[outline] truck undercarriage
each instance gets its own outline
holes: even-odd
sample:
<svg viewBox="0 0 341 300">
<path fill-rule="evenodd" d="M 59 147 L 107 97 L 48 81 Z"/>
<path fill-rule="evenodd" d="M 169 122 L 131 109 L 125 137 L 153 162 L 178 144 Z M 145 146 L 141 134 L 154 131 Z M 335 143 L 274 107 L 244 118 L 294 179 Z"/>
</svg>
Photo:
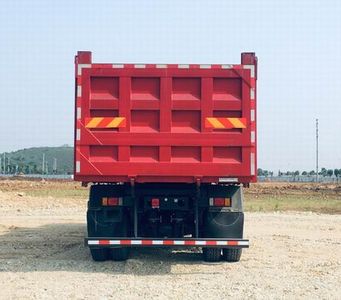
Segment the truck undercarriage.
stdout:
<svg viewBox="0 0 341 300">
<path fill-rule="evenodd" d="M 228 261 L 239 261 L 241 253 L 241 249 L 248 246 L 248 240 L 243 240 L 243 232 L 244 214 L 242 208 L 242 189 L 240 185 L 194 184 L 165 184 L 159 183 L 151 184 L 131 184 L 96 184 L 91 186 L 90 197 L 88 204 L 87 220 L 88 226 L 88 236 L 85 242 L 90 248 L 93 259 L 99 261 L 108 259 L 119 260 L 124 260 L 128 258 L 130 247 L 202 247 L 205 261 L 217 261 L 222 258 Z"/>
</svg>

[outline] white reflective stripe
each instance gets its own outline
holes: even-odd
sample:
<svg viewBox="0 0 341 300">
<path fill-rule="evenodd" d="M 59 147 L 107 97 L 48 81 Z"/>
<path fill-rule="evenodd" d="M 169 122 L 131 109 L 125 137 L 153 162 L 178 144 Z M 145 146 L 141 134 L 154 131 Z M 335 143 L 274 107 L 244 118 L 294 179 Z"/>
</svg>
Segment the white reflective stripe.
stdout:
<svg viewBox="0 0 341 300">
<path fill-rule="evenodd" d="M 251 131 L 251 143 L 255 143 L 255 131 Z"/>
<path fill-rule="evenodd" d="M 241 246 L 248 246 L 249 245 L 249 241 L 238 241 L 238 245 Z"/>
<path fill-rule="evenodd" d="M 88 245 L 98 245 L 99 244 L 99 240 L 89 240 L 88 243 Z"/>
<path fill-rule="evenodd" d="M 185 245 L 185 241 L 174 241 L 174 245 Z"/>
<path fill-rule="evenodd" d="M 80 161 L 76 161 L 76 172 L 79 173 L 80 171 Z"/>
<path fill-rule="evenodd" d="M 189 67 L 189 65 L 187 64 L 180 64 L 179 63 L 178 68 L 184 69 L 188 69 Z"/>
<path fill-rule="evenodd" d="M 216 244 L 219 245 L 227 245 L 228 242 L 226 241 L 216 241 Z"/>
<path fill-rule="evenodd" d="M 255 121 L 255 111 L 253 108 L 251 111 L 251 122 Z"/>
<path fill-rule="evenodd" d="M 200 68 L 203 69 L 210 69 L 211 67 L 211 65 L 209 64 L 204 64 L 200 65 Z"/>
<path fill-rule="evenodd" d="M 82 88 L 79 84 L 77 87 L 77 97 L 81 97 L 82 95 Z"/>
<path fill-rule="evenodd" d="M 110 240 L 109 243 L 111 245 L 120 245 L 121 243 L 121 241 L 119 240 Z"/>
<path fill-rule="evenodd" d="M 153 240 L 152 243 L 154 245 L 163 245 L 163 241 L 161 240 Z"/>
<path fill-rule="evenodd" d="M 221 68 L 224 69 L 229 69 L 233 68 L 233 65 L 229 64 L 225 64 L 221 65 Z"/>
<path fill-rule="evenodd" d="M 206 245 L 206 241 L 195 241 L 195 245 Z"/>
<path fill-rule="evenodd" d="M 77 119 L 81 119 L 81 107 L 77 107 L 77 111 L 76 116 L 77 114 Z"/>
<path fill-rule="evenodd" d="M 252 78 L 256 77 L 255 76 L 255 66 L 253 65 L 243 65 L 243 68 L 246 69 L 250 69 L 251 77 Z"/>
<path fill-rule="evenodd" d="M 255 98 L 255 89 L 254 88 L 250 88 L 250 100 L 254 100 Z"/>
<path fill-rule="evenodd" d="M 152 245 L 165 245 L 169 246 L 176 245 L 186 245 L 186 240 L 167 240 L 174 242 L 166 245 L 165 240 L 152 240 Z M 249 241 L 244 240 L 240 241 L 228 241 L 224 240 L 226 241 L 212 241 L 214 242 L 219 246 L 228 246 L 232 242 L 237 242 L 238 247 L 239 246 L 247 246 L 249 245 Z M 192 240 L 194 243 L 194 245 L 201 246 L 209 245 L 208 244 L 209 240 Z M 127 240 L 131 243 L 125 244 L 125 246 L 134 245 L 144 245 L 142 240 Z M 123 245 L 124 240 L 109 240 L 109 245 Z M 100 242 L 102 240 L 89 240 L 87 241 L 88 245 L 101 245 Z M 104 246 L 108 244 L 106 243 L 105 242 Z M 192 246 L 193 245 L 188 245 L 188 246 Z"/>
<path fill-rule="evenodd" d="M 76 129 L 76 140 L 79 141 L 80 139 L 80 133 L 81 135 L 80 129 Z"/>
<path fill-rule="evenodd" d="M 144 68 L 147 66 L 144 64 L 135 64 L 134 67 L 137 68 Z"/>
<path fill-rule="evenodd" d="M 157 63 L 156 68 L 167 68 L 167 65 L 165 64 L 158 64 Z"/>
<path fill-rule="evenodd" d="M 252 177 L 254 174 L 255 176 L 255 153 L 251 153 L 250 158 L 250 166 L 251 164 L 250 169 Z"/>
<path fill-rule="evenodd" d="M 113 63 L 112 68 L 124 68 L 124 65 L 122 64 L 114 64 Z"/>
<path fill-rule="evenodd" d="M 219 178 L 219 182 L 238 182 L 238 178 L 234 178 L 230 177 L 232 178 L 226 177 L 227 178 L 221 177 L 223 178 Z"/>
<path fill-rule="evenodd" d="M 80 75 L 82 74 L 82 69 L 85 68 L 91 68 L 91 64 L 78 64 L 78 69 L 77 74 Z"/>
<path fill-rule="evenodd" d="M 214 205 L 214 198 L 209 198 L 209 205 L 212 206 Z"/>
<path fill-rule="evenodd" d="M 131 244 L 134 245 L 141 245 L 142 244 L 142 240 L 131 240 Z"/>
</svg>

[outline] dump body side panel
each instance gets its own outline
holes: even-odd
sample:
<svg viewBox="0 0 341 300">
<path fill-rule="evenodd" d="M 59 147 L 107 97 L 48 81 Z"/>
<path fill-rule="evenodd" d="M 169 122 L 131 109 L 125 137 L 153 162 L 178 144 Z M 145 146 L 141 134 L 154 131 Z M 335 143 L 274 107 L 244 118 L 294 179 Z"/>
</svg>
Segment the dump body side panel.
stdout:
<svg viewBox="0 0 341 300">
<path fill-rule="evenodd" d="M 169 182 L 231 182 L 248 183 L 256 180 L 256 88 L 257 60 L 253 53 L 242 53 L 242 64 L 234 65 L 186 65 L 142 64 L 98 64 L 92 63 L 90 52 L 79 52 L 75 60 L 76 64 L 75 155 L 75 180 L 86 182 Z"/>
</svg>

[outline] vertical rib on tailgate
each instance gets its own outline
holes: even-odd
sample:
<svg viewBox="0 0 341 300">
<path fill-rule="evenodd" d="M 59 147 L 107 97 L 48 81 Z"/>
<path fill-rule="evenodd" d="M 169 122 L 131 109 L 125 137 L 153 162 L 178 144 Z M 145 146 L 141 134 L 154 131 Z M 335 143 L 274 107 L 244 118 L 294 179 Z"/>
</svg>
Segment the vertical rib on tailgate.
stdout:
<svg viewBox="0 0 341 300">
<path fill-rule="evenodd" d="M 235 180 L 245 183 L 254 181 L 256 177 L 256 65 L 257 61 L 253 53 L 242 53 L 242 65 L 191 65 L 137 64 L 92 64 L 90 52 L 79 52 L 76 58 L 76 76 L 75 179 L 86 182 L 125 182 L 133 179 L 137 182 L 194 182 L 198 179 L 204 182 L 213 182 Z"/>
</svg>

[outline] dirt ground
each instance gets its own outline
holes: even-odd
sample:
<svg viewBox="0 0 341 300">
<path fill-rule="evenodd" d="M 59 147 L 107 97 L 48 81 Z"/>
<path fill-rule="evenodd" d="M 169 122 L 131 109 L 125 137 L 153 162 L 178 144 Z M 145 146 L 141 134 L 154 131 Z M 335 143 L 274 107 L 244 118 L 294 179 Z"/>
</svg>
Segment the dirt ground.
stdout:
<svg viewBox="0 0 341 300">
<path fill-rule="evenodd" d="M 73 183 L 64 183 L 13 181 L 0 181 L 0 299 L 135 299 L 139 298 L 154 299 L 224 299 L 228 297 L 262 299 L 291 299 L 295 298 L 324 299 L 340 299 L 341 291 L 341 215 L 306 212 L 248 212 L 245 217 L 245 237 L 250 239 L 251 247 L 243 251 L 242 260 L 238 263 L 203 263 L 199 250 L 137 249 L 132 251 L 130 259 L 126 262 L 111 262 L 96 263 L 91 260 L 88 249 L 82 244 L 85 233 L 86 190 Z M 295 193 L 296 188 L 270 184 L 256 185 L 248 193 L 258 194 Z M 302 192 L 321 193 L 321 189 L 333 195 L 339 193 L 338 186 L 324 187 L 310 185 L 298 188 Z M 54 195 L 45 194 L 45 190 L 60 190 L 69 188 L 71 193 Z M 78 192 L 73 194 L 73 188 Z"/>
</svg>

